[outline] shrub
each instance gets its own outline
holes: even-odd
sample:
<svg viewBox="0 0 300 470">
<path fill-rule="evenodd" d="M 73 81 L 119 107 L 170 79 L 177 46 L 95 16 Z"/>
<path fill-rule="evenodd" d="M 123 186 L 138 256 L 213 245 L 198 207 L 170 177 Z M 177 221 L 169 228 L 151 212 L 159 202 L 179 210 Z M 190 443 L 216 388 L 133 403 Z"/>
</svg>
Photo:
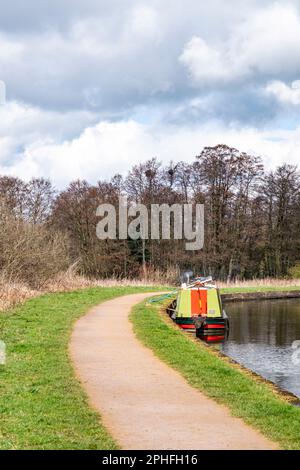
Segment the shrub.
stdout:
<svg viewBox="0 0 300 470">
<path fill-rule="evenodd" d="M 296 279 L 300 279 L 300 261 L 298 261 L 295 265 L 288 270 L 288 274 L 291 278 Z"/>
<path fill-rule="evenodd" d="M 68 247 L 68 242 L 66 237 L 60 233 L 55 231 L 44 224 L 33 224 L 17 217 L 9 211 L 5 205 L 0 205 L 0 212 L 1 219 L 0 230 L 0 268 L 1 274 L 7 281 L 24 283 L 34 289 L 42 288 L 45 283 L 60 272 L 68 268 L 69 264 Z"/>
</svg>

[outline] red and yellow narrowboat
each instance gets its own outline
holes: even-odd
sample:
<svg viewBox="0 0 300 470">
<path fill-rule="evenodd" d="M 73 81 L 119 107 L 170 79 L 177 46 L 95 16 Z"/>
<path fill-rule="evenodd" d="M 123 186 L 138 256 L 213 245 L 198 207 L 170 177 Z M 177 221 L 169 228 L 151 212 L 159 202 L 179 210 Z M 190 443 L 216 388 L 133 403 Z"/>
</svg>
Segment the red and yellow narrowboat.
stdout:
<svg viewBox="0 0 300 470">
<path fill-rule="evenodd" d="M 223 309 L 219 291 L 213 282 L 211 277 L 207 278 L 198 277 L 193 279 L 186 283 L 183 283 L 180 290 L 178 291 L 177 298 L 173 303 L 170 313 L 173 319 L 182 329 L 196 331 L 196 335 L 202 338 L 206 338 L 210 337 L 211 341 L 222 336 L 226 337 L 229 327 L 228 317 Z"/>
</svg>

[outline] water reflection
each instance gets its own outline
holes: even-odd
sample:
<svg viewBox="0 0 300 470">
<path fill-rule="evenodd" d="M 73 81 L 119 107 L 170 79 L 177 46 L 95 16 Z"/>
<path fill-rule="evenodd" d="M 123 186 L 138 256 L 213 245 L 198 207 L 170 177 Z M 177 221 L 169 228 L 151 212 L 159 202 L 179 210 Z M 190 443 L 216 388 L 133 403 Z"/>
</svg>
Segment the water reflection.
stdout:
<svg viewBox="0 0 300 470">
<path fill-rule="evenodd" d="M 300 339 L 300 299 L 289 299 L 287 300 L 265 300 L 256 302 L 241 302 L 233 304 L 228 304 L 226 309 L 230 322 L 230 329 L 228 341 L 220 347 L 223 352 L 237 361 L 275 383 L 282 388 L 291 392 L 300 397 L 300 364 L 293 360 L 293 355 L 295 351 L 292 347 L 293 342 Z"/>
</svg>

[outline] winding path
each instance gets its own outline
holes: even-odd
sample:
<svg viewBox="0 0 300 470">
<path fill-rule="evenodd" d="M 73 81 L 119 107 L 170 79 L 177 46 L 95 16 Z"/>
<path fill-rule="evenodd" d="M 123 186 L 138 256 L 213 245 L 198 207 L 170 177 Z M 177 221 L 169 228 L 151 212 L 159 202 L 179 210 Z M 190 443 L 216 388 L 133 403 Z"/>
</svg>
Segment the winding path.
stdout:
<svg viewBox="0 0 300 470">
<path fill-rule="evenodd" d="M 190 386 L 181 375 L 162 362 L 136 339 L 128 316 L 133 305 L 152 295 L 148 293 L 125 296 L 108 301 L 93 309 L 76 323 L 71 340 L 70 351 L 78 375 L 89 397 L 91 405 L 100 412 L 104 424 L 125 450 L 149 450 L 253 449 L 273 449 L 277 447 L 242 421 L 231 416 L 229 411 Z"/>
</svg>

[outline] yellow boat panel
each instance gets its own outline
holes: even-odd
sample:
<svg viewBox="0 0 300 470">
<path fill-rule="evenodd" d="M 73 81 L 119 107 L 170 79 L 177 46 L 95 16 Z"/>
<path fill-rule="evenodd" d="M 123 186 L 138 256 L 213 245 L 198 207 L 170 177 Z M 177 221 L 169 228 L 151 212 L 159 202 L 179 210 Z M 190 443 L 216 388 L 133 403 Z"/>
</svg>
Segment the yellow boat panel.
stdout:
<svg viewBox="0 0 300 470">
<path fill-rule="evenodd" d="M 220 302 L 217 289 L 209 289 L 208 292 L 208 309 L 207 316 L 212 318 L 219 317 L 222 315 Z"/>
<path fill-rule="evenodd" d="M 183 317 L 187 318 L 192 316 L 191 313 L 191 291 L 189 290 L 181 290 L 178 296 L 177 309 L 177 316 L 179 317 Z"/>
</svg>

